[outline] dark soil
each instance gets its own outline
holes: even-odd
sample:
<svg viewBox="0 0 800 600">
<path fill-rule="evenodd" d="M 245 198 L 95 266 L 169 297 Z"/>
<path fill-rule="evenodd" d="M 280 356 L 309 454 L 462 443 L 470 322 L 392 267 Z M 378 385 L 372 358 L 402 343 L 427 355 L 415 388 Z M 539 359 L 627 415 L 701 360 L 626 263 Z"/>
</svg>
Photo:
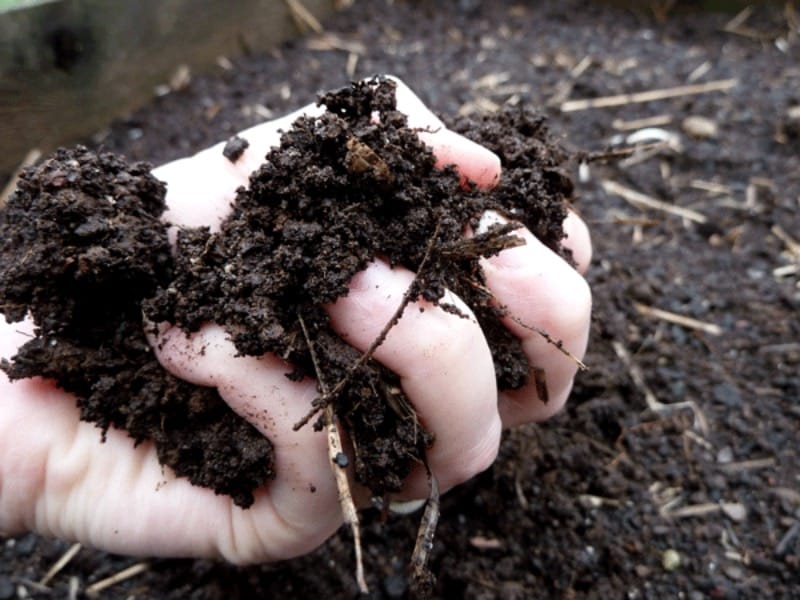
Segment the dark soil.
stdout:
<svg viewBox="0 0 800 600">
<path fill-rule="evenodd" d="M 592 227 L 596 260 L 588 275 L 596 298 L 593 334 L 586 360 L 591 370 L 580 375 L 566 412 L 550 422 L 509 432 L 493 469 L 445 496 L 431 565 L 442 596 L 475 598 L 588 597 L 790 598 L 800 586 L 800 471 L 797 442 L 800 428 L 800 290 L 785 235 L 800 238 L 800 137 L 792 108 L 800 104 L 800 47 L 791 14 L 762 6 L 748 19 L 749 36 L 722 31 L 729 15 L 680 14 L 658 22 L 650 12 L 635 13 L 576 1 L 531 5 L 500 2 L 361 3 L 329 22 L 327 36 L 286 46 L 272 56 L 236 59 L 234 70 L 194 80 L 186 90 L 164 97 L 96 139 L 134 160 L 165 161 L 198 150 L 264 118 L 265 111 L 279 113 L 315 98 L 316 90 L 337 87 L 347 75 L 347 48 L 361 52 L 353 77 L 388 71 L 401 77 L 444 117 L 508 104 L 549 107 L 549 126 L 577 150 L 599 151 L 621 134 L 619 121 L 665 115 L 664 128 L 681 135 L 682 146 L 631 164 L 595 165 L 578 188 L 580 209 Z M 345 531 L 312 555 L 283 564 L 240 569 L 204 561 L 154 560 L 147 571 L 107 591 L 109 597 L 355 596 L 350 535 Z M 418 516 L 392 518 L 385 524 L 369 510 L 364 538 L 369 582 L 383 597 L 403 597 Z M 0 598 L 14 597 L 17 585 L 38 594 L 26 581 L 39 580 L 67 546 L 30 535 L 6 541 L 0 565 Z M 668 87 L 732 77 L 740 81 L 731 91 L 570 113 L 558 111 L 559 101 Z M 66 597 L 70 576 L 84 585 L 117 572 L 134 561 L 83 549 L 51 583 L 54 597 Z M 606 179 L 703 214 L 708 221 L 699 224 L 658 210 L 641 210 L 602 190 Z M 637 311 L 637 303 L 677 313 L 720 327 L 720 335 L 671 323 Z M 658 415 L 646 409 L 645 388 L 632 374 L 638 368 L 648 389 L 663 403 L 694 402 L 696 406 Z M 690 115 L 715 120 L 717 135 L 699 140 L 684 133 L 680 124 Z M 680 564 L 664 563 L 674 550 Z"/>
<path fill-rule="evenodd" d="M 142 328 L 142 302 L 170 283 L 174 272 L 166 225 L 158 219 L 164 209 L 165 186 L 151 175 L 148 163 L 129 165 L 109 153 L 98 155 L 82 147 L 72 150 L 62 150 L 38 166 L 23 173 L 15 193 L 0 215 L 0 309 L 9 321 L 19 321 L 30 311 L 37 326 L 36 336 L 26 343 L 10 363 L 4 360 L 0 367 L 13 379 L 37 376 L 49 377 L 77 397 L 82 419 L 96 423 L 104 431 L 112 425 L 126 430 L 136 442 L 154 439 L 160 461 L 195 483 L 232 495 L 241 506 L 253 503 L 252 490 L 272 476 L 272 446 L 258 431 L 232 412 L 214 389 L 193 386 L 169 374 L 156 360 Z"/>
<path fill-rule="evenodd" d="M 334 333 L 323 306 L 347 294 L 349 280 L 377 256 L 418 273 L 398 310 L 420 297 L 464 318 L 473 318 L 441 300 L 450 289 L 472 307 L 492 349 L 500 390 L 524 386 L 530 369 L 520 343 L 500 322 L 503 313 L 486 290 L 479 259 L 519 243 L 513 222 L 465 240 L 464 233 L 489 208 L 526 223 L 557 251 L 572 184 L 558 168 L 565 155 L 548 143 L 543 117 L 516 107 L 484 119 L 479 128 L 464 120 L 460 125 L 509 158 L 504 177 L 496 188 L 484 192 L 462 184 L 453 168 L 436 169 L 434 156 L 396 108 L 394 82 L 376 78 L 319 97 L 328 110 L 319 118 L 300 117 L 238 195 L 218 234 L 203 228 L 179 230 L 175 254 L 171 255 L 163 213 L 165 186 L 149 174 L 149 164 L 127 165 L 109 153 L 97 155 L 83 147 L 60 151 L 41 165 L 24 171 L 0 218 L 0 309 L 12 323 L 30 312 L 38 330 L 11 361 L 0 365 L 12 379 L 46 376 L 77 397 L 82 417 L 106 429 L 111 425 L 127 430 L 136 441 L 154 438 L 162 461 L 193 482 L 230 495 L 245 509 L 253 502 L 253 491 L 272 476 L 271 446 L 207 388 L 194 388 L 162 370 L 144 338 L 142 312 L 152 323 L 170 322 L 191 333 L 208 321 L 224 326 L 239 354 L 254 356 L 270 353 L 287 361 L 288 378 L 318 377 L 321 396 L 309 408 L 309 417 L 330 403 L 353 445 L 354 478 L 378 497 L 400 490 L 412 467 L 423 462 L 434 437 L 420 426 L 395 374 L 356 351 Z M 243 145 L 235 136 L 222 151 L 227 156 Z"/>
</svg>

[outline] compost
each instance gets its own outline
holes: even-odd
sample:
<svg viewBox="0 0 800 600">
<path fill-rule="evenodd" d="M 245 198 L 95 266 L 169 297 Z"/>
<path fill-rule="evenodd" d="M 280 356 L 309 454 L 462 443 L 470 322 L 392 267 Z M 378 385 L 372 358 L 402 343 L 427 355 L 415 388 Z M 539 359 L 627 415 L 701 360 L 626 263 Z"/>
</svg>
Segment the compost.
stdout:
<svg viewBox="0 0 800 600">
<path fill-rule="evenodd" d="M 169 161 L 217 143 L 273 114 L 278 115 L 314 100 L 318 91 L 379 72 L 397 74 L 443 117 L 522 105 L 543 108 L 551 130 L 577 151 L 599 152 L 650 126 L 679 137 L 681 144 L 582 170 L 575 205 L 591 226 L 596 258 L 587 274 L 594 296 L 593 330 L 586 361 L 591 369 L 580 375 L 564 414 L 548 422 L 507 432 L 495 467 L 442 498 L 442 515 L 430 561 L 441 597 L 486 598 L 729 598 L 794 597 L 800 583 L 800 545 L 797 426 L 800 391 L 800 298 L 789 241 L 800 233 L 800 153 L 797 110 L 800 81 L 796 10 L 759 3 L 737 27 L 728 26 L 733 15 L 681 11 L 685 3 L 641 3 L 640 10 L 625 10 L 594 1 L 528 2 L 358 2 L 326 23 L 326 32 L 288 44 L 271 54 L 233 59 L 234 68 L 207 77 L 195 76 L 186 89 L 155 99 L 151 106 L 119 122 L 91 141 L 134 160 Z M 344 530 L 315 553 L 286 563 L 244 568 L 198 560 L 150 560 L 145 570 L 103 592 L 109 598 L 354 597 L 357 592 L 352 571 L 352 540 Z M 69 544 L 28 535 L 6 540 L 0 552 L 0 599 L 16 597 L 18 587 L 43 597 L 68 597 L 72 577 L 83 588 L 142 561 L 83 549 L 40 592 L 35 585 L 69 548 Z M 384 516 L 370 509 L 362 514 L 369 582 L 377 597 L 408 597 L 408 561 L 419 517 Z M 723 80 L 738 81 L 725 91 L 568 112 L 560 110 L 564 101 L 613 96 Z M 703 215 L 703 223 L 632 203 L 609 191 L 608 181 Z M 642 307 L 660 308 L 718 328 L 697 329 L 658 319 Z M 713 122 L 717 132 L 701 137 L 683 121 L 697 115 Z M 659 402 L 678 407 L 658 413 L 650 410 L 641 382 Z"/>
</svg>

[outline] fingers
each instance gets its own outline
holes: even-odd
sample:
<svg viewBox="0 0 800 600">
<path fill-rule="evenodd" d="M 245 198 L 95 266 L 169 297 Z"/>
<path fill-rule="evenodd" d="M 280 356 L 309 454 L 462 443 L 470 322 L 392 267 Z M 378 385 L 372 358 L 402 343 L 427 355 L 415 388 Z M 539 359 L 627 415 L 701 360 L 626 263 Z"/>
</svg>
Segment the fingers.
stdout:
<svg viewBox="0 0 800 600">
<path fill-rule="evenodd" d="M 319 116 L 325 108 L 311 104 L 279 119 L 258 125 L 241 132 L 237 135 L 249 143 L 240 157 L 233 163 L 222 155 L 225 142 L 221 142 L 190 157 L 171 162 L 153 170 L 153 175 L 167 183 L 167 210 L 163 218 L 177 227 L 209 226 L 213 231 L 218 230 L 222 221 L 229 214 L 239 186 L 248 186 L 250 174 L 260 166 L 271 149 L 279 144 L 281 132 L 289 129 L 294 121 L 302 115 Z M 409 127 L 420 128 L 419 138 L 433 150 L 437 158 L 437 166 L 455 165 L 461 176 L 463 182 L 471 181 L 482 187 L 492 187 L 500 177 L 500 160 L 494 153 L 460 135 L 445 128 L 443 124 L 404 83 L 395 79 L 397 86 L 397 107 L 408 116 Z"/>
<path fill-rule="evenodd" d="M 177 227 L 209 226 L 213 231 L 218 230 L 221 223 L 230 212 L 238 188 L 248 184 L 250 174 L 259 167 L 272 147 L 279 144 L 282 130 L 290 129 L 292 123 L 303 114 L 317 115 L 323 110 L 315 105 L 309 105 L 279 119 L 255 126 L 239 133 L 249 144 L 240 157 L 233 163 L 222 155 L 225 142 L 221 142 L 190 157 L 171 162 L 153 170 L 153 174 L 167 184 L 167 209 L 163 218 Z"/>
<path fill-rule="evenodd" d="M 292 366 L 271 355 L 260 357 L 238 356 L 234 346 L 220 326 L 209 324 L 189 336 L 175 327 L 162 328 L 161 334 L 151 342 L 162 365 L 175 375 L 198 385 L 214 386 L 230 407 L 266 435 L 274 445 L 276 478 L 268 484 L 269 501 L 284 522 L 304 544 L 313 539 L 320 543 L 335 530 L 341 521 L 337 490 L 327 457 L 326 437 L 309 425 L 294 432 L 293 427 L 310 409 L 312 400 L 318 395 L 315 382 L 308 380 L 295 382 L 286 377 Z M 298 547 L 296 542 L 287 547 Z"/>
<path fill-rule="evenodd" d="M 499 304 L 507 308 L 510 316 L 504 319 L 506 326 L 520 339 L 531 366 L 544 370 L 549 397 L 546 403 L 538 396 L 534 380 L 520 390 L 503 392 L 500 396 L 499 408 L 504 427 L 509 427 L 526 422 L 544 420 L 559 411 L 567 399 L 578 367 L 576 363 L 538 333 L 524 326 L 526 324 L 543 330 L 556 340 L 563 342 L 564 347 L 579 358 L 584 355 L 588 339 L 591 308 L 591 295 L 588 284 L 578 272 L 543 244 L 525 228 L 514 232 L 526 241 L 524 245 L 506 250 L 483 262 L 487 284 Z M 577 247 L 581 260 L 588 260 L 591 251 L 580 246 L 580 226 L 575 226 Z M 482 220 L 483 228 L 499 218 L 496 214 L 487 213 Z"/>
<path fill-rule="evenodd" d="M 402 387 L 416 410 L 424 426 L 437 436 L 427 457 L 443 491 L 467 479 L 491 465 L 498 450 L 501 426 L 497 410 L 497 396 L 492 358 L 486 341 L 470 310 L 456 297 L 444 298 L 459 307 L 470 318 L 461 318 L 423 301 L 409 304 L 399 322 L 390 330 L 385 342 L 375 351 L 375 358 L 400 376 Z M 366 350 L 392 317 L 414 277 L 412 273 L 402 268 L 393 269 L 378 260 L 353 278 L 349 294 L 328 308 L 334 329 L 349 343 L 361 351 Z M 426 497 L 428 487 L 423 472 L 419 471 L 408 481 L 407 497 Z"/>
<path fill-rule="evenodd" d="M 460 174 L 463 183 L 470 181 L 483 188 L 492 188 L 499 180 L 501 169 L 499 157 L 484 147 L 447 128 L 401 80 L 391 77 L 397 86 L 396 95 L 398 108 L 408 116 L 408 126 L 419 129 L 418 135 L 421 141 L 432 149 L 437 159 L 437 166 L 442 168 L 448 165 L 454 165 Z"/>
<path fill-rule="evenodd" d="M 321 545 L 342 523 L 338 497 L 327 460 L 324 435 L 313 433 L 310 426 L 295 434 L 291 430 L 294 418 L 305 411 L 315 392 L 313 383 L 293 383 L 283 376 L 285 365 L 267 367 L 258 359 L 232 359 L 235 352 L 213 326 L 189 339 L 177 330 L 165 331 L 165 343 L 159 350 L 165 363 L 188 379 L 204 385 L 218 384 L 227 401 L 274 440 L 278 478 L 257 492 L 255 504 L 247 511 L 234 506 L 229 498 L 191 484 L 160 465 L 153 443 L 135 445 L 125 433 L 111 427 L 101 445 L 101 431 L 92 424 L 80 421 L 75 399 L 57 388 L 52 382 L 36 378 L 12 382 L 0 371 L 0 531 L 11 533 L 33 530 L 41 534 L 76 541 L 111 552 L 147 556 L 186 556 L 223 557 L 234 563 L 280 560 L 305 553 Z M 30 335 L 34 326 L 28 321 L 9 325 L 0 317 L 0 358 L 11 358 Z M 207 361 L 193 368 L 191 361 Z"/>
<path fill-rule="evenodd" d="M 572 251 L 573 258 L 577 264 L 577 268 L 581 274 L 585 273 L 589 266 L 592 256 L 592 248 L 588 226 L 586 224 L 580 216 L 570 209 L 563 224 L 566 237 L 563 241 L 563 245 Z"/>
</svg>

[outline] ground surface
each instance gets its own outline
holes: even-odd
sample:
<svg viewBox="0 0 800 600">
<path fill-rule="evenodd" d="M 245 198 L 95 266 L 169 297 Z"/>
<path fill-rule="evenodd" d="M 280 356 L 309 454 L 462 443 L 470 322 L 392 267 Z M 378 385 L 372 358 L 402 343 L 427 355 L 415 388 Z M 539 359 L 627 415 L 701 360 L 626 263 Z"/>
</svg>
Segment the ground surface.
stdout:
<svg viewBox="0 0 800 600">
<path fill-rule="evenodd" d="M 800 238 L 800 126 L 790 110 L 800 104 L 800 45 L 793 15 L 759 8 L 736 33 L 721 31 L 730 16 L 673 14 L 666 20 L 582 2 L 516 4 L 460 1 L 449 3 L 362 3 L 328 23 L 328 34 L 288 46 L 271 56 L 234 60 L 232 69 L 194 81 L 97 137 L 109 149 L 158 163 L 195 151 L 267 117 L 311 100 L 316 92 L 378 71 L 398 74 L 444 117 L 520 101 L 549 107 L 551 129 L 576 149 L 601 150 L 638 118 L 662 117 L 660 127 L 680 136 L 680 144 L 621 164 L 591 167 L 579 189 L 579 208 L 592 227 L 596 257 L 589 275 L 596 302 L 588 372 L 580 376 L 567 412 L 550 422 L 508 433 L 497 464 L 487 473 L 445 497 L 432 563 L 443 595 L 473 598 L 554 597 L 790 597 L 800 584 L 800 332 L 797 251 L 790 238 Z M 241 569 L 200 561 L 154 560 L 135 577 L 106 590 L 106 597 L 251 597 L 354 596 L 351 543 L 344 532 L 311 556 L 284 564 Z M 139 562 L 82 549 L 41 593 L 34 585 L 69 546 L 27 535 L 4 543 L 0 552 L 0 599 L 13 598 L 20 592 L 65 598 L 72 578 L 80 588 Z M 417 516 L 370 524 L 364 538 L 371 585 L 384 597 L 404 597 L 405 563 L 412 549 Z M 739 82 L 729 90 L 636 104 L 562 112 L 562 101 L 731 79 Z M 680 215 L 660 209 L 639 209 L 613 191 L 621 186 L 696 212 Z M 699 126 L 683 123 L 691 115 L 714 120 L 716 136 L 698 139 Z M 694 404 L 658 414 L 648 409 L 648 393 L 658 402 Z M 680 326 L 647 309 L 670 311 L 699 321 Z"/>
</svg>

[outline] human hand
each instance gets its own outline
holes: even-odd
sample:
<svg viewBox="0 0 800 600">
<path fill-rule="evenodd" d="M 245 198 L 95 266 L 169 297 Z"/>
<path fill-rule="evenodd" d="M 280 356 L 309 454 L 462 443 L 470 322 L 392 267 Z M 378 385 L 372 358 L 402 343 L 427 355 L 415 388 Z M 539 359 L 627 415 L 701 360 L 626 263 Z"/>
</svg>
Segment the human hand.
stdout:
<svg viewBox="0 0 800 600">
<path fill-rule="evenodd" d="M 314 381 L 292 382 L 284 376 L 286 365 L 274 357 L 239 357 L 221 327 L 210 324 L 188 337 L 175 327 L 163 330 L 156 346 L 162 364 L 178 376 L 198 384 L 215 386 L 230 405 L 273 441 L 277 478 L 255 494 L 255 504 L 245 511 L 233 505 L 231 500 L 173 477 L 158 464 L 153 444 L 134 445 L 124 432 L 109 430 L 105 448 L 98 448 L 100 434 L 93 425 L 79 421 L 74 401 L 49 382 L 36 379 L 10 382 L 0 374 L 0 532 L 34 531 L 125 554 L 176 556 L 220 556 L 237 563 L 275 560 L 304 553 L 318 546 L 338 528 L 342 519 L 336 486 L 328 462 L 325 436 L 306 427 L 297 432 L 291 430 L 318 394 Z M 477 325 L 422 302 L 426 311 L 408 310 L 374 356 L 397 373 L 423 424 L 437 436 L 427 458 L 443 490 L 464 481 L 491 464 L 497 453 L 501 427 L 545 418 L 563 406 L 571 386 L 576 366 L 537 335 L 509 320 L 506 325 L 521 338 L 530 362 L 546 370 L 549 389 L 549 403 L 539 401 L 534 386 L 498 395 L 489 347 Z M 523 230 L 527 245 L 505 251 L 484 263 L 488 285 L 499 302 L 521 321 L 542 327 L 577 355 L 582 355 L 588 334 L 590 299 L 587 285 L 575 270 Z M 300 112 L 240 133 L 251 145 L 234 165 L 222 156 L 222 144 L 155 170 L 155 175 L 168 183 L 166 220 L 181 226 L 218 225 L 225 216 L 238 188 Z M 391 317 L 414 275 L 377 261 L 353 279 L 350 294 L 328 308 L 333 325 L 347 341 L 363 352 Z M 488 187 L 499 177 L 499 160 L 488 151 L 447 130 L 403 84 L 398 85 L 398 105 L 436 153 L 440 164 L 457 164 L 462 177 Z M 571 214 L 567 221 L 568 244 L 582 269 L 590 259 L 589 235 L 579 218 Z M 32 329 L 30 323 L 8 325 L 0 320 L 0 357 L 11 358 Z M 410 476 L 406 497 L 424 497 L 428 489 L 423 473 Z M 452 297 L 465 313 L 470 309 Z"/>
</svg>

